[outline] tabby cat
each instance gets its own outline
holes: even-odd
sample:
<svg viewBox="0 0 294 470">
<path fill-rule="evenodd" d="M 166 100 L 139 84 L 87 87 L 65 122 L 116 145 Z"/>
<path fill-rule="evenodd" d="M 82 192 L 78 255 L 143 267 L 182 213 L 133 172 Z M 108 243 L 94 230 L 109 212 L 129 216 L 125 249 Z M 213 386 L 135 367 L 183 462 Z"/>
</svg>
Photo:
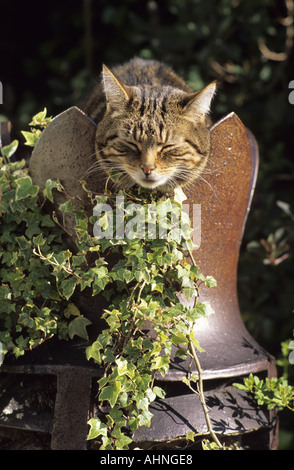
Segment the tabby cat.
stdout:
<svg viewBox="0 0 294 470">
<path fill-rule="evenodd" d="M 125 64 L 114 68 L 110 71 L 107 67 L 103 65 L 102 80 L 92 90 L 81 109 L 98 124 L 97 129 L 95 147 L 98 164 L 107 172 L 114 169 L 122 173 L 119 182 L 120 187 L 128 188 L 136 184 L 152 189 L 156 188 L 166 192 L 177 186 L 183 186 L 195 180 L 205 168 L 210 150 L 209 112 L 211 102 L 216 90 L 215 81 L 196 94 L 171 68 L 159 62 L 136 58 Z"/>
</svg>

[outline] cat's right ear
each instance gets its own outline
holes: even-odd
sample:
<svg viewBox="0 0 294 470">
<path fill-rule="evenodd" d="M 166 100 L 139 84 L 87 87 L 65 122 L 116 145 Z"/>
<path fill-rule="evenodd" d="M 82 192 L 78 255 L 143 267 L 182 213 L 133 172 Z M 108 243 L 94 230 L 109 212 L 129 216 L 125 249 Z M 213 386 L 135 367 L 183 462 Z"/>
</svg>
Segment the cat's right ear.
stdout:
<svg viewBox="0 0 294 470">
<path fill-rule="evenodd" d="M 130 96 L 129 87 L 122 85 L 119 81 L 109 69 L 103 64 L 102 75 L 102 80 L 107 103 L 107 107 L 114 108 L 121 108 L 129 100 Z"/>
</svg>

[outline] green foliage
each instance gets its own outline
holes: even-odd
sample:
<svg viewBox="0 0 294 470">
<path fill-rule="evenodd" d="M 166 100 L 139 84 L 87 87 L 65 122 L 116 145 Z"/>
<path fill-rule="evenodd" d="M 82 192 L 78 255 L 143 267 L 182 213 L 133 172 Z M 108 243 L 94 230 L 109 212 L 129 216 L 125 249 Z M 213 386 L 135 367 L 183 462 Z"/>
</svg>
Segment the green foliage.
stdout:
<svg viewBox="0 0 294 470">
<path fill-rule="evenodd" d="M 209 440 L 205 439 L 202 442 L 202 449 L 205 450 L 220 450 L 220 447 L 214 442 L 210 442 Z"/>
<path fill-rule="evenodd" d="M 2 344 L 4 353 L 11 349 L 16 356 L 24 354 L 25 349 L 34 347 L 46 339 L 59 333 L 63 336 L 64 332 L 64 325 L 60 319 L 62 311 L 62 303 L 57 289 L 54 284 L 50 271 L 33 253 L 36 247 L 35 241 L 40 234 L 47 240 L 45 250 L 61 250 L 61 231 L 57 229 L 50 217 L 42 215 L 37 200 L 38 188 L 33 184 L 25 169 L 24 161 L 6 164 L 1 161 L 1 172 L 0 181 L 1 193 L 0 212 L 1 216 L 0 239 L 0 253 L 1 263 L 0 274 L 1 278 L 0 301 L 0 340 Z"/>
<path fill-rule="evenodd" d="M 69 307 L 66 296 L 59 288 L 55 281 L 50 265 L 46 265 L 36 253 L 42 245 L 43 256 L 62 257 L 64 252 L 62 239 L 63 231 L 57 227 L 55 223 L 49 215 L 43 213 L 38 202 L 39 188 L 33 184 L 23 161 L 10 162 L 9 160 L 16 150 L 18 145 L 17 141 L 13 141 L 10 145 L 2 148 L 1 152 L 7 163 L 0 159 L 0 259 L 1 263 L 0 272 L 1 283 L 0 292 L 0 340 L 2 347 L 3 356 L 9 352 L 18 357 L 24 354 L 27 349 L 34 348 L 44 341 L 54 336 L 66 339 L 76 334 L 85 337 L 84 329 L 88 321 L 79 312 L 77 308 Z M 39 113 L 33 120 L 32 124 L 42 126 L 50 122 L 44 119 L 44 113 Z"/>
<path fill-rule="evenodd" d="M 277 378 L 266 378 L 264 381 L 255 375 L 251 374 L 245 379 L 243 384 L 234 384 L 236 388 L 252 394 L 257 401 L 258 405 L 265 405 L 269 410 L 278 407 L 280 410 L 286 408 L 294 412 L 294 387 L 288 384 L 288 380 L 283 377 Z"/>
<path fill-rule="evenodd" d="M 180 208 L 183 195 L 181 190 L 175 191 L 174 199 L 167 199 L 157 194 L 142 191 L 125 194 L 127 202 L 124 206 L 124 219 L 126 227 L 131 220 L 133 201 L 140 202 L 145 224 L 150 221 L 148 207 L 152 204 L 153 210 L 160 215 L 163 211 L 168 214 L 165 220 L 166 238 L 148 237 L 151 233 L 144 229 L 145 238 L 132 238 L 101 240 L 101 254 L 119 249 L 120 256 L 116 264 L 102 273 L 103 285 L 103 293 L 111 302 L 108 309 L 102 314 L 108 325 L 87 350 L 87 357 L 102 366 L 105 371 L 104 375 L 99 381 L 99 404 L 100 416 L 94 417 L 89 421 L 90 426 L 89 439 L 99 439 L 101 449 L 126 449 L 131 441 L 131 436 L 141 425 L 150 426 L 152 417 L 148 407 L 157 397 L 164 398 L 164 391 L 153 383 L 156 376 L 165 376 L 169 369 L 172 346 L 177 349 L 177 354 L 182 357 L 191 356 L 191 345 L 201 351 L 200 347 L 194 335 L 193 327 L 198 318 L 206 316 L 207 306 L 197 300 L 199 286 L 202 282 L 208 286 L 216 285 L 212 277 L 204 277 L 197 266 L 188 264 L 184 256 L 191 244 L 189 237 L 190 227 L 184 225 L 180 231 L 173 224 L 172 214 L 170 210 L 172 203 Z M 180 293 L 190 299 L 195 298 L 194 307 L 188 308 L 181 304 L 178 297 Z M 104 214 L 97 220 L 105 230 L 108 226 Z M 160 232 L 159 219 L 154 222 L 152 234 Z M 105 196 L 95 196 L 95 202 L 105 202 Z M 113 207 L 113 221 L 117 221 L 116 212 L 122 208 Z M 107 204 L 114 204 L 110 197 Z M 146 332 L 146 321 L 150 330 Z"/>
<path fill-rule="evenodd" d="M 288 382 L 289 370 L 289 366 L 294 363 L 294 360 L 291 360 L 291 354 L 293 354 L 294 346 L 294 341 L 289 340 L 281 343 L 281 356 L 277 361 L 278 366 L 282 367 L 282 373 L 280 377 L 266 378 L 265 380 L 261 379 L 256 375 L 251 374 L 247 377 L 243 379 L 243 384 L 235 383 L 235 387 L 248 393 L 252 394 L 257 401 L 258 405 L 265 406 L 270 410 L 276 407 L 280 410 L 287 409 L 294 412 L 294 387 Z"/>
<path fill-rule="evenodd" d="M 83 292 L 87 288 L 93 295 L 102 294 L 110 304 L 102 316 L 108 326 L 87 349 L 87 358 L 94 361 L 104 369 L 104 375 L 98 382 L 99 416 L 90 419 L 89 439 L 100 439 L 100 449 L 127 449 L 138 426 L 150 426 L 152 417 L 149 406 L 157 397 L 164 398 L 164 392 L 155 382 L 156 376 L 165 376 L 169 369 L 172 348 L 176 348 L 176 354 L 197 361 L 196 350 L 203 351 L 193 333 L 197 320 L 211 313 L 211 308 L 198 300 L 200 286 L 214 287 L 217 283 L 211 276 L 203 277 L 193 259 L 190 220 L 181 207 L 186 197 L 181 189 L 176 189 L 172 198 L 138 188 L 126 193 L 122 191 L 116 199 L 105 189 L 105 195 L 95 195 L 86 190 L 94 209 L 93 216 L 75 208 L 73 196 L 58 207 L 63 212 L 72 214 L 75 219 L 74 250 L 67 249 L 63 242 L 61 221 L 57 225 L 50 215 L 43 213 L 38 200 L 40 190 L 31 180 L 23 161 L 9 162 L 1 166 L 1 210 L 0 251 L 1 260 L 0 337 L 4 354 L 11 350 L 16 357 L 53 336 L 72 339 L 76 335 L 88 340 L 87 327 L 91 322 L 81 314 L 72 300 L 75 291 Z M 31 132 L 25 134 L 28 145 L 34 145 L 40 134 L 36 129 L 45 127 L 50 121 L 45 110 L 33 118 Z M 43 191 L 43 199 L 53 202 L 53 190 L 65 191 L 59 181 L 48 180 Z M 18 146 L 13 143 L 2 151 L 8 160 Z M 95 209 L 106 202 L 111 210 L 95 216 Z M 191 382 L 197 382 L 201 378 L 189 373 L 185 382 L 192 389 Z M 193 302 L 189 308 L 180 303 L 180 296 Z M 124 237 L 117 236 L 123 221 Z M 115 181 L 120 175 L 114 174 L 109 176 Z M 109 263 L 112 253 L 116 261 Z M 111 226 L 113 233 L 107 237 Z M 138 214 L 134 218 L 134 208 Z"/>
<path fill-rule="evenodd" d="M 25 145 L 29 146 L 34 147 L 38 140 L 40 136 L 42 131 L 50 122 L 52 118 L 53 117 L 47 117 L 47 110 L 45 107 L 44 110 L 35 115 L 32 120 L 29 124 L 31 127 L 30 131 L 21 131 L 22 134 L 25 138 Z"/>
</svg>

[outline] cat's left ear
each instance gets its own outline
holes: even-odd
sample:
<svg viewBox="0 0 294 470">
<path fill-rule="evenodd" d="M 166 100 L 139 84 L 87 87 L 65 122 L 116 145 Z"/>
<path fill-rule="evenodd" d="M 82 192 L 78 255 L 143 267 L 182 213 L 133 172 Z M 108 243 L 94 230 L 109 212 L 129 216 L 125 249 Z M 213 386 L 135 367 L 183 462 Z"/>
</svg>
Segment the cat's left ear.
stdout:
<svg viewBox="0 0 294 470">
<path fill-rule="evenodd" d="M 107 105 L 113 108 L 120 108 L 129 100 L 130 96 L 130 91 L 128 87 L 120 83 L 113 73 L 103 64 L 102 75 L 102 80 L 105 94 L 107 103 Z"/>
<path fill-rule="evenodd" d="M 217 85 L 215 80 L 202 90 L 186 97 L 181 101 L 181 106 L 185 113 L 186 117 L 193 120 L 196 118 L 204 119 L 207 114 L 209 114 L 212 100 L 216 92 Z"/>
</svg>

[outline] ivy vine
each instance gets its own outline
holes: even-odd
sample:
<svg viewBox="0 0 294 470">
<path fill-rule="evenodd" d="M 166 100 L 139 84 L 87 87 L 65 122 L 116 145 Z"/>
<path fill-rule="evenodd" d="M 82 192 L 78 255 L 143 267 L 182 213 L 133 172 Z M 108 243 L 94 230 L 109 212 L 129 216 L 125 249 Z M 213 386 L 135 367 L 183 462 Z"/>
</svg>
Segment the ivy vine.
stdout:
<svg viewBox="0 0 294 470">
<path fill-rule="evenodd" d="M 2 148 L 0 183 L 1 187 L 0 211 L 1 219 L 0 239 L 1 277 L 0 302 L 0 338 L 4 354 L 10 352 L 17 357 L 53 336 L 70 339 L 77 335 L 88 339 L 87 327 L 91 322 L 82 315 L 72 300 L 75 291 L 83 292 L 85 288 L 91 289 L 92 295 L 102 295 L 107 299 L 109 307 L 102 314 L 107 326 L 87 349 L 87 359 L 95 361 L 105 372 L 99 382 L 98 415 L 89 420 L 90 429 L 88 439 L 98 440 L 101 449 L 127 449 L 132 441 L 132 436 L 139 426 L 150 426 L 152 418 L 149 406 L 157 397 L 164 398 L 164 391 L 156 383 L 156 378 L 165 376 L 169 370 L 172 347 L 176 349 L 176 355 L 191 358 L 191 367 L 183 381 L 200 397 L 212 441 L 218 449 L 221 445 L 211 426 L 202 387 L 201 369 L 197 354 L 202 351 L 194 333 L 196 321 L 212 312 L 209 305 L 199 301 L 199 290 L 202 284 L 212 288 L 217 282 L 210 276 L 205 277 L 199 270 L 192 255 L 193 248 L 189 218 L 181 208 L 186 195 L 178 188 L 171 197 L 137 188 L 128 192 L 120 191 L 118 201 L 106 186 L 104 194 L 93 194 L 85 188 L 93 207 L 107 205 L 111 210 L 91 215 L 76 209 L 70 196 L 59 208 L 65 214 L 69 212 L 75 216 L 74 252 L 65 246 L 62 237 L 66 228 L 51 215 L 43 213 L 39 198 L 40 190 L 32 181 L 23 161 L 11 162 L 10 158 L 18 146 L 15 140 L 10 146 Z M 25 131 L 26 144 L 34 146 L 44 128 L 50 121 L 45 110 L 32 119 L 30 132 Z M 41 196 L 52 202 L 54 191 L 65 191 L 60 182 L 48 180 Z M 122 213 L 127 236 L 117 237 L 119 218 Z M 173 216 L 176 209 L 180 215 L 182 226 L 177 225 Z M 184 306 L 180 300 L 181 296 L 193 302 L 191 307 Z M 114 231 L 111 237 L 98 237 L 97 232 L 106 234 L 110 228 Z M 139 210 L 139 218 L 134 218 L 134 202 Z M 197 373 L 192 373 L 192 362 L 196 365 Z M 109 179 L 116 180 L 119 175 L 111 174 Z M 110 262 L 111 255 L 115 255 L 115 262 Z"/>
</svg>

